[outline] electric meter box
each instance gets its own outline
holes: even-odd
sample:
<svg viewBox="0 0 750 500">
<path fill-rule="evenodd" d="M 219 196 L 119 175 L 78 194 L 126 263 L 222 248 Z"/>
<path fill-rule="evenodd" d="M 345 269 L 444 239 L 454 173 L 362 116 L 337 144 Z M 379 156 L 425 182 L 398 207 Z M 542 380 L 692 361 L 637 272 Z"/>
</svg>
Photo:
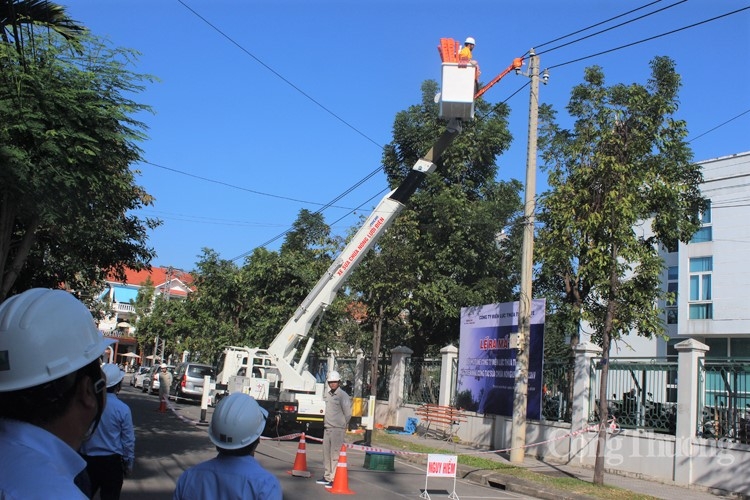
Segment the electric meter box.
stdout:
<svg viewBox="0 0 750 500">
<path fill-rule="evenodd" d="M 471 64 L 447 63 L 442 63 L 442 81 L 440 98 L 439 102 L 440 108 L 440 117 L 446 119 L 458 118 L 464 120 L 472 120 L 474 117 L 474 102 L 475 80 L 476 68 Z"/>
</svg>

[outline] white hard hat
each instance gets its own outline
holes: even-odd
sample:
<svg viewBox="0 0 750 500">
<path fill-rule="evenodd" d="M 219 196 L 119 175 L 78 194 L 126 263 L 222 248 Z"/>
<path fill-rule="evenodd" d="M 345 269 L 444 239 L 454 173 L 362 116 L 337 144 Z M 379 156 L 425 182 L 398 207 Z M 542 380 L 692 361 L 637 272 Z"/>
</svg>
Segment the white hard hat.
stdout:
<svg viewBox="0 0 750 500">
<path fill-rule="evenodd" d="M 9 392 L 37 386 L 70 374 L 87 365 L 101 356 L 114 339 L 105 339 L 95 326 L 89 310 L 78 300 L 69 293 L 61 290 L 34 288 L 9 298 L 0 305 L 0 392 Z"/>
<path fill-rule="evenodd" d="M 160 369 L 168 368 L 167 367 L 167 365 L 165 363 L 161 363 L 160 365 Z"/>
<path fill-rule="evenodd" d="M 106 387 L 110 388 L 116 385 L 122 381 L 124 377 L 124 372 L 116 365 L 111 363 L 103 364 L 101 368 L 106 378 Z"/>
<path fill-rule="evenodd" d="M 329 373 L 327 380 L 329 382 L 340 382 L 341 378 L 339 372 L 334 370 Z"/>
<path fill-rule="evenodd" d="M 263 432 L 268 412 L 260 406 L 254 398 L 244 393 L 233 393 L 221 399 L 213 414 L 209 428 L 209 438 L 218 447 L 226 449 L 238 449 L 248 446 L 257 440 Z"/>
<path fill-rule="evenodd" d="M 471 44 L 475 45 L 476 44 L 474 38 L 472 37 L 467 37 L 464 43 L 467 44 Z"/>
</svg>

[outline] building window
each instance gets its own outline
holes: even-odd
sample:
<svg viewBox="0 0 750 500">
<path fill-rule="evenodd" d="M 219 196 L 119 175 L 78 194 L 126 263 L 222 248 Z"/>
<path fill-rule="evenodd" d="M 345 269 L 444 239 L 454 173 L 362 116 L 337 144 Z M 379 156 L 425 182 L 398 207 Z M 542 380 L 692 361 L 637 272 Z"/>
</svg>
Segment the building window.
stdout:
<svg viewBox="0 0 750 500">
<path fill-rule="evenodd" d="M 706 338 L 702 341 L 709 347 L 709 350 L 706 354 L 706 358 L 727 358 L 729 353 L 728 352 L 728 338 Z"/>
<path fill-rule="evenodd" d="M 699 216 L 702 226 L 692 237 L 690 243 L 699 243 L 712 241 L 711 211 L 710 204 L 709 207 L 704 211 Z"/>
<path fill-rule="evenodd" d="M 730 353 L 732 358 L 750 358 L 750 338 L 730 338 Z"/>
<path fill-rule="evenodd" d="M 690 272 L 689 281 L 690 286 L 689 305 L 689 319 L 712 319 L 712 313 L 711 277 L 712 269 L 712 257 L 701 257 L 699 258 L 691 258 L 689 262 L 689 268 Z"/>
<path fill-rule="evenodd" d="M 678 274 L 676 265 L 668 268 L 668 273 L 667 292 L 672 296 L 666 300 L 666 310 L 667 324 L 678 324 L 678 318 L 677 296 L 678 288 Z"/>
</svg>

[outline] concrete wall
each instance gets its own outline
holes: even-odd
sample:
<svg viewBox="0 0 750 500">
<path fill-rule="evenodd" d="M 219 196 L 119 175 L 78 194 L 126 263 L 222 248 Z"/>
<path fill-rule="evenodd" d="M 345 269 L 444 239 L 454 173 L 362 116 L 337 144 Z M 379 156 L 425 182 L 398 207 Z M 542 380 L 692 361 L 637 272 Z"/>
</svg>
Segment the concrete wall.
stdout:
<svg viewBox="0 0 750 500">
<path fill-rule="evenodd" d="M 677 344 L 679 381 L 676 432 L 674 436 L 639 430 L 618 430 L 608 434 L 605 467 L 607 472 L 682 485 L 697 485 L 722 491 L 750 495 L 750 482 L 747 478 L 747 472 L 750 468 L 750 445 L 696 437 L 698 416 L 699 364 L 708 348 L 696 340 L 690 339 Z M 545 421 L 528 421 L 526 428 L 527 454 L 547 461 L 593 468 L 595 462 L 597 442 L 597 428 L 588 422 L 591 378 L 589 374 L 590 360 L 600 355 L 597 347 L 589 345 L 580 345 L 577 352 L 573 408 L 573 423 Z M 481 450 L 510 451 L 512 418 L 467 412 L 467 422 L 461 424 L 456 433 L 461 442 Z M 403 403 L 402 393 L 397 389 L 404 384 L 402 380 L 391 380 L 391 401 L 377 401 L 375 416 L 375 422 L 384 425 L 404 426 L 408 417 L 414 417 L 417 405 Z M 410 353 L 402 348 L 394 351 L 394 364 L 403 366 L 404 358 Z M 447 350 L 445 356 L 455 355 L 454 350 Z M 391 370 L 396 374 L 403 376 L 403 370 Z"/>
</svg>

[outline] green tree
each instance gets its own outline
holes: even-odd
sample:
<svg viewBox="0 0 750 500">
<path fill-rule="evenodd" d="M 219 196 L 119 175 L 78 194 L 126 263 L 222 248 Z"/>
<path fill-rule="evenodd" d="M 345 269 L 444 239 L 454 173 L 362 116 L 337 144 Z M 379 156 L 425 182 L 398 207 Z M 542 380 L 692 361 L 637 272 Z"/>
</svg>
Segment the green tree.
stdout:
<svg viewBox="0 0 750 500">
<path fill-rule="evenodd" d="M 645 86 L 639 84 L 606 86 L 603 70 L 596 66 L 585 70 L 584 83 L 573 88 L 567 111 L 576 120 L 572 130 L 564 130 L 555 123 L 554 110 L 548 107 L 543 110 L 541 145 L 550 188 L 541 198 L 539 219 L 543 224 L 537 240 L 537 254 L 546 272 L 559 278 L 572 315 L 590 324 L 603 353 L 598 412 L 602 423 L 607 419 L 607 375 L 611 341 L 634 332 L 647 338 L 664 333 L 661 311 L 654 306 L 663 295 L 660 280 L 663 264 L 658 247 L 688 241 L 699 225 L 698 214 L 708 205 L 698 190 L 702 177 L 699 166 L 692 163 L 692 153 L 685 141 L 687 133 L 685 121 L 676 119 L 680 81 L 673 60 L 657 56 L 651 63 L 651 77 Z M 603 484 L 604 453 L 606 442 L 606 427 L 602 426 L 599 433 L 594 483 Z"/>
<path fill-rule="evenodd" d="M 501 104 L 491 109 L 489 103 L 479 99 L 476 103 L 478 119 L 464 124 L 462 132 L 442 155 L 436 172 L 427 177 L 421 189 L 414 194 L 406 208 L 381 240 L 369 265 L 376 267 L 377 274 L 368 268 L 359 270 L 360 292 L 370 311 L 383 311 L 391 316 L 391 324 L 405 323 L 408 333 L 399 337 L 398 342 L 412 347 L 416 356 L 435 353 L 446 344 L 458 340 L 460 307 L 512 299 L 515 282 L 511 270 L 517 268 L 516 257 L 498 242 L 498 237 L 520 212 L 520 185 L 518 181 L 496 182 L 496 158 L 509 147 L 511 138 L 507 128 L 507 107 Z M 398 185 L 419 158 L 427 152 L 439 136 L 445 124 L 438 118 L 438 108 L 433 98 L 437 90 L 437 82 L 427 80 L 422 87 L 422 102 L 398 113 L 394 121 L 393 140 L 385 149 L 383 163 L 391 187 Z"/>
<path fill-rule="evenodd" d="M 0 301 L 8 295 L 33 286 L 57 287 L 63 282 L 86 299 L 92 299 L 108 273 L 113 272 L 123 280 L 125 268 L 141 269 L 148 265 L 155 252 L 146 245 L 147 230 L 160 224 L 157 220 L 137 218 L 132 212 L 151 203 L 152 199 L 135 181 L 135 175 L 128 167 L 142 157 L 136 142 L 145 139 L 145 125 L 132 116 L 149 108 L 131 100 L 128 96 L 143 89 L 140 83 L 150 78 L 127 69 L 135 57 L 132 51 L 110 48 L 95 37 L 84 35 L 84 30 L 65 17 L 63 9 L 46 2 L 1 2 L 2 37 L 0 48 Z M 69 51 L 74 38 L 76 51 Z"/>
<path fill-rule="evenodd" d="M 86 28 L 80 25 L 68 16 L 64 7 L 55 3 L 44 0 L 0 0 L 0 40 L 7 44 L 14 44 L 18 53 L 23 55 L 25 44 L 34 43 L 34 28 L 38 27 L 50 29 L 67 40 L 75 48 L 80 48 L 79 37 L 86 32 Z"/>
</svg>

